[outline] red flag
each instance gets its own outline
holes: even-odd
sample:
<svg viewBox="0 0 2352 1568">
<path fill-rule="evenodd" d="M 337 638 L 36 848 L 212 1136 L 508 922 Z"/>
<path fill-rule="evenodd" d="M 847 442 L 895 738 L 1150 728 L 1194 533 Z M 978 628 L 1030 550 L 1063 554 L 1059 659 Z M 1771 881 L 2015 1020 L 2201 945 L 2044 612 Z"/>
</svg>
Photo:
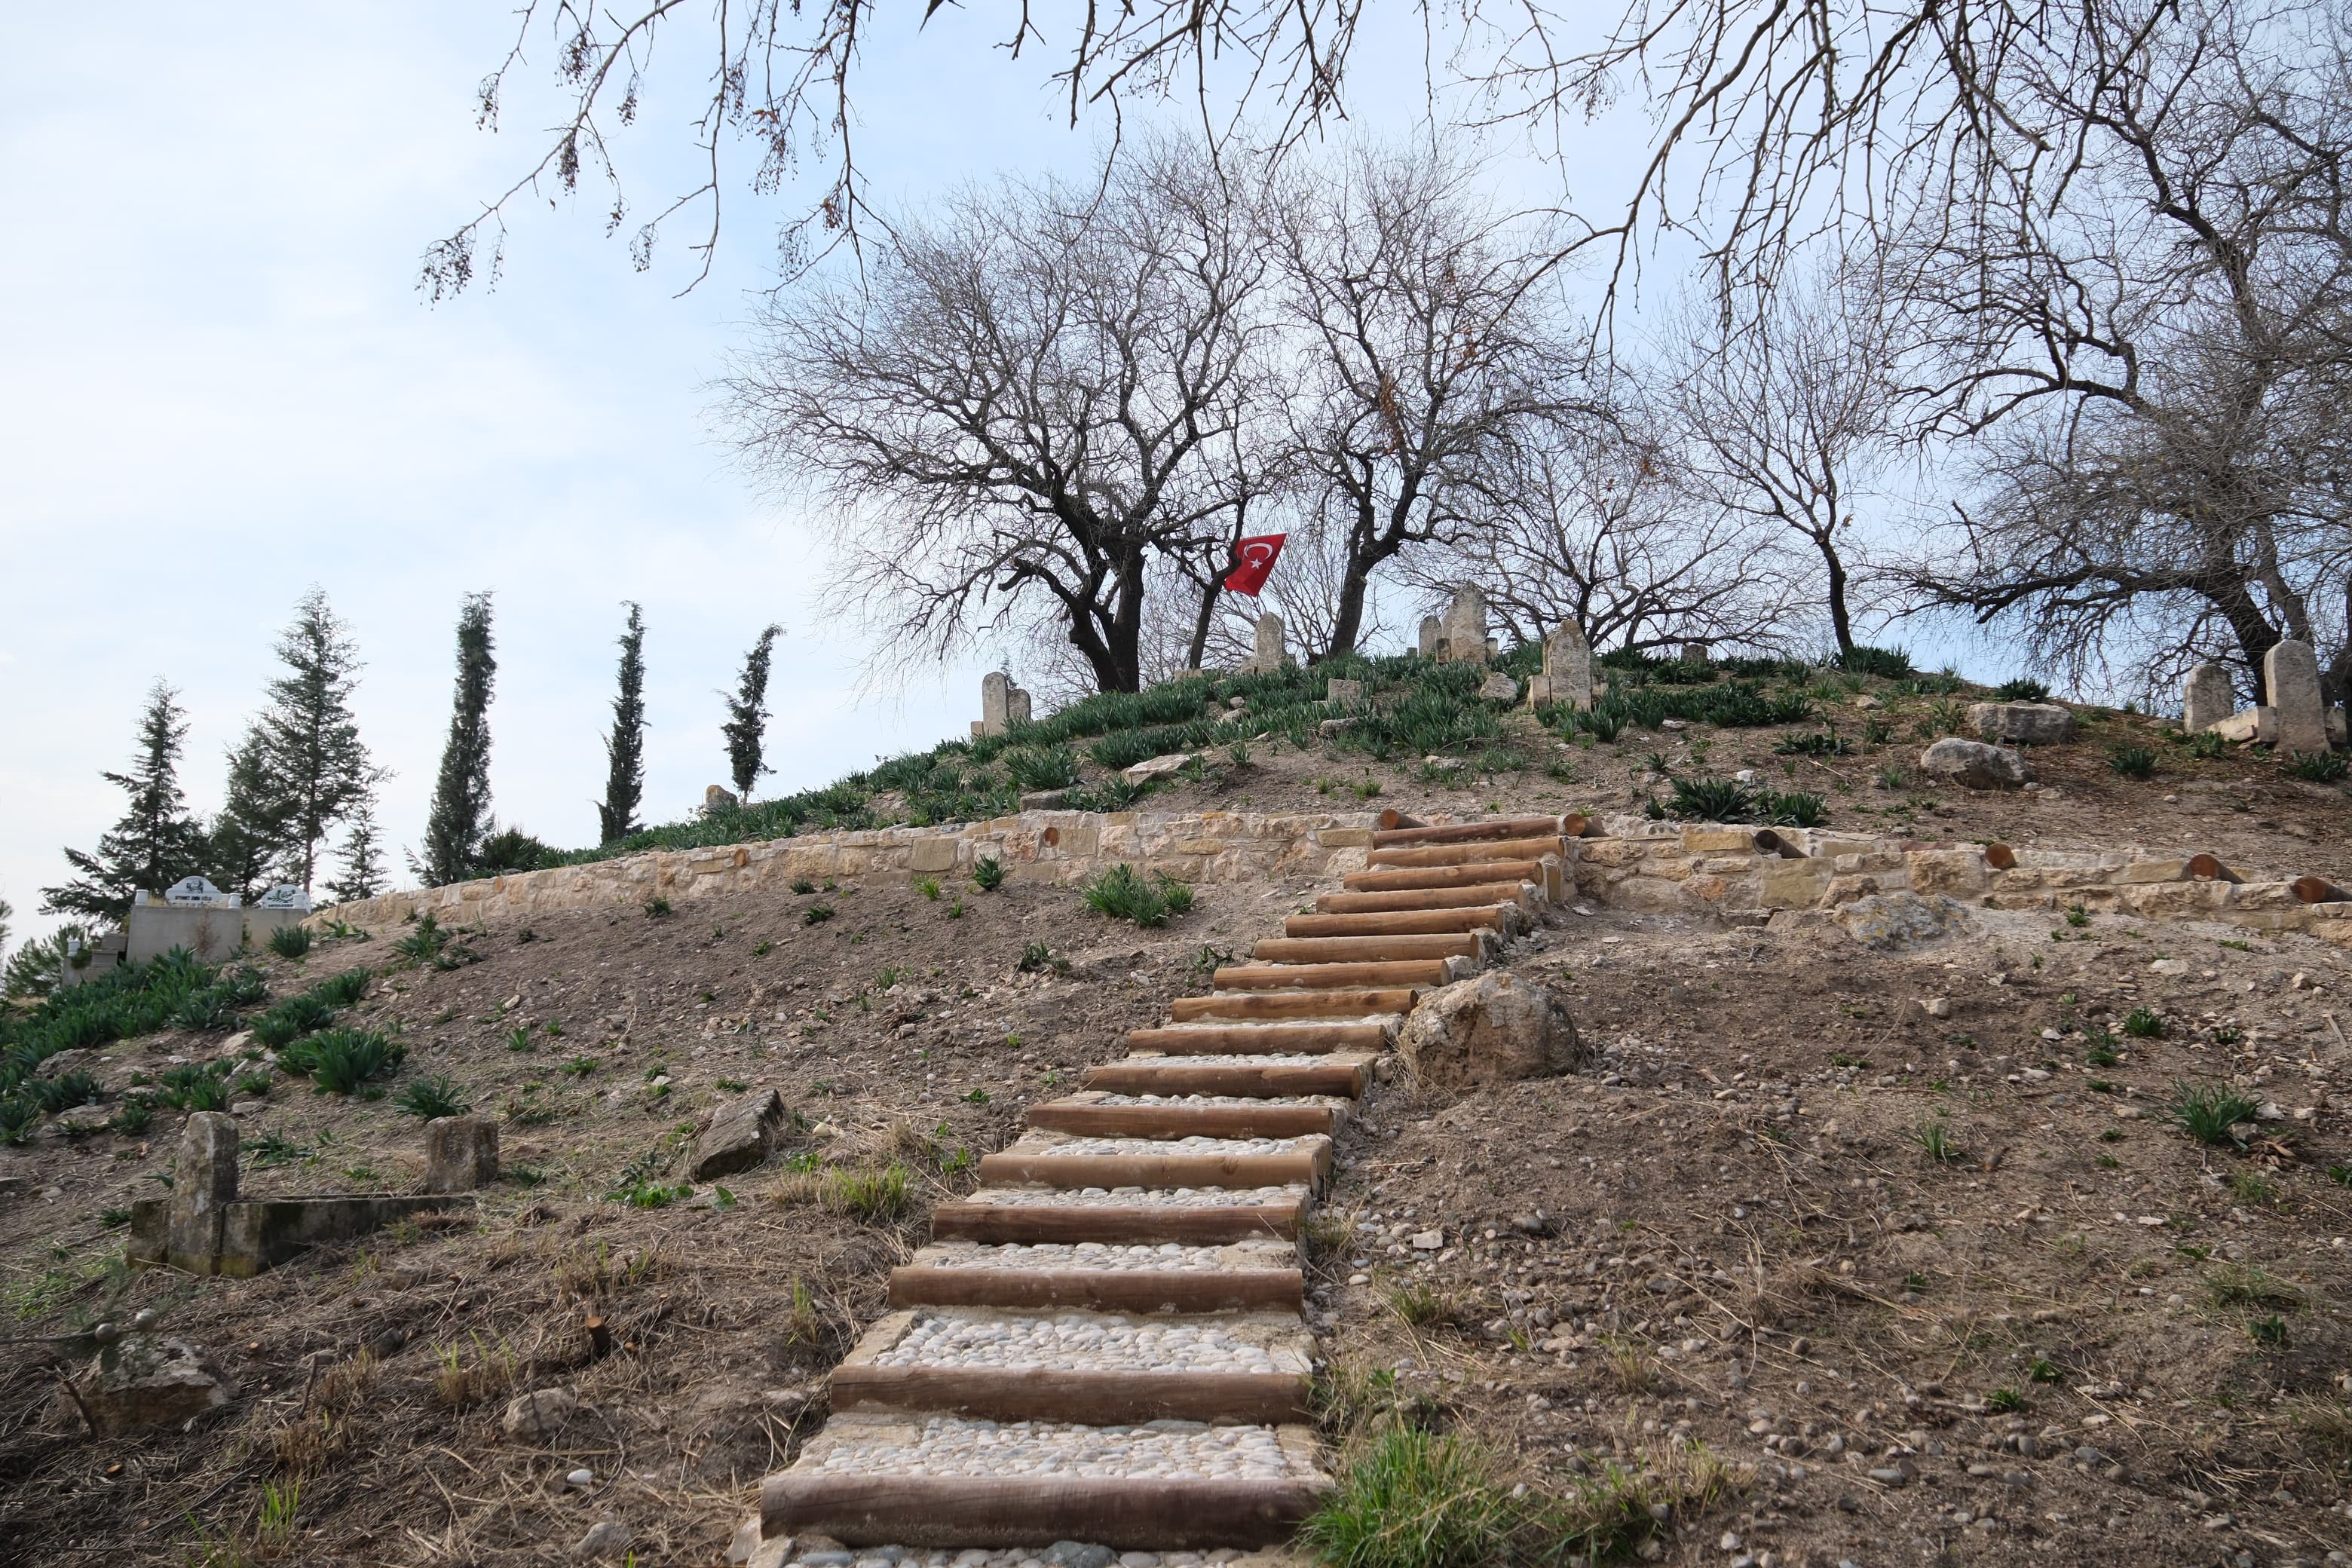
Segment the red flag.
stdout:
<svg viewBox="0 0 2352 1568">
<path fill-rule="evenodd" d="M 1255 596 L 1261 593 L 1287 535 L 1278 534 L 1245 537 L 1236 542 L 1234 552 L 1237 564 L 1224 580 L 1224 586 L 1232 591 Z"/>
</svg>

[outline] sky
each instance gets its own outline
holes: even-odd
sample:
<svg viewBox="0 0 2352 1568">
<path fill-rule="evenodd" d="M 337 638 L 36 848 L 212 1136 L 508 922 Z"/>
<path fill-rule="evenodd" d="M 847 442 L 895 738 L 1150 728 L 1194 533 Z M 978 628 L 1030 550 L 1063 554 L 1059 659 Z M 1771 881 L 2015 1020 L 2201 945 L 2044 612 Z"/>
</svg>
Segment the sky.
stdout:
<svg viewBox="0 0 2352 1568">
<path fill-rule="evenodd" d="M 395 855 L 419 839 L 449 712 L 455 614 L 466 593 L 494 592 L 499 666 L 491 779 L 498 820 L 567 847 L 593 840 L 622 600 L 642 601 L 648 632 L 646 819 L 677 819 L 725 773 L 721 691 L 763 624 L 780 622 L 765 794 L 803 789 L 962 731 L 978 710 L 979 663 L 936 670 L 885 692 L 862 688 L 856 635 L 822 618 L 822 562 L 802 520 L 756 491 L 713 434 L 714 384 L 767 284 L 781 204 L 729 189 L 728 229 L 715 274 L 689 292 L 678 239 L 642 275 L 599 224 L 601 195 L 521 206 L 499 284 L 435 307 L 415 289 L 421 253 L 534 157 L 556 100 L 527 71 L 496 134 L 474 127 L 473 86 L 511 40 L 507 8 L 450 1 L 309 5 L 257 4 L 144 11 L 134 29 L 114 7 L 47 7 L 23 16 L 0 63 L 0 195 L 16 237 L 0 259 L 0 886 L 20 939 L 46 928 L 38 889 L 65 879 L 60 846 L 91 847 L 123 807 L 100 770 L 125 765 L 144 693 L 159 677 L 177 688 L 192 723 L 182 778 L 199 812 L 218 806 L 224 762 L 273 674 L 272 643 L 301 594 L 317 584 L 349 625 L 367 663 L 357 707 L 363 738 L 388 768 L 378 821 Z M 871 41 L 862 66 L 861 161 L 881 201 L 909 203 L 968 179 L 1088 165 L 1100 123 L 1073 131 L 1034 58 L 1008 62 L 975 15 L 950 9 L 926 32 L 899 16 Z M 1414 33 L 1367 38 L 1356 68 L 1357 128 L 1403 130 L 1418 111 L 1422 44 Z M 692 105 L 657 89 L 698 87 L 690 68 L 657 85 L 623 158 L 640 209 L 675 188 Z M 1641 126 L 1623 116 L 1591 132 L 1567 172 L 1596 201 L 1635 159 Z M 1557 196 L 1559 172 L 1505 155 L 1496 172 L 1507 197 Z"/>
</svg>

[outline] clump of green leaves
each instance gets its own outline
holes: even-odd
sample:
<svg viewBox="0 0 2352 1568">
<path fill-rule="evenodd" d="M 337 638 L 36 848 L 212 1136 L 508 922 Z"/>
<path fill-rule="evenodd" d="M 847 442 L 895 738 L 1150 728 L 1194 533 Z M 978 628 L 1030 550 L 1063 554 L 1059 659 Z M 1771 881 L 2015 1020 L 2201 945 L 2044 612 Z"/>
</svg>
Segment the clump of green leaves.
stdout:
<svg viewBox="0 0 2352 1568">
<path fill-rule="evenodd" d="M 312 933 L 306 925 L 281 926 L 271 932 L 268 940 L 268 950 L 278 956 L 291 961 L 305 956 L 312 944 Z"/>
<path fill-rule="evenodd" d="M 1963 1158 L 1963 1152 L 1955 1140 L 1948 1123 L 1937 1118 L 1929 1118 L 1922 1121 L 1913 1131 L 1912 1138 L 1928 1160 L 1937 1163 L 1954 1163 Z"/>
<path fill-rule="evenodd" d="M 971 873 L 971 880 L 982 892 L 992 892 L 1001 888 L 1006 879 L 1006 869 L 1001 858 L 992 856 L 978 859 Z"/>
<path fill-rule="evenodd" d="M 466 1115 L 472 1108 L 472 1103 L 459 1086 L 446 1075 L 433 1075 L 412 1081 L 394 1100 L 394 1109 L 400 1113 L 427 1120 Z"/>
<path fill-rule="evenodd" d="M 2001 683 L 1993 692 L 1993 700 L 2001 702 L 2045 702 L 2051 694 L 2047 684 L 2040 680 L 2028 678 L 2016 678 Z"/>
<path fill-rule="evenodd" d="M 2166 1030 L 2165 1019 L 2148 1007 L 2137 1007 L 2124 1018 L 2122 1026 L 2125 1035 L 2136 1038 L 2153 1038 L 2162 1037 Z"/>
<path fill-rule="evenodd" d="M 2175 1080 L 2173 1097 L 2166 1108 L 2166 1119 L 2200 1143 L 2216 1147 L 2237 1147 L 2239 1141 L 2231 1129 L 2253 1121 L 2260 1109 L 2257 1103 L 2224 1085 L 2193 1085 L 2184 1080 Z"/>
<path fill-rule="evenodd" d="M 2133 744 L 2116 747 L 2109 753 L 2108 765 L 2112 771 L 2123 776 L 2143 781 L 2152 776 L 2157 767 L 2157 756 L 2152 749 L 2141 745 Z"/>
<path fill-rule="evenodd" d="M 1190 910 L 1194 900 L 1193 889 L 1162 872 L 1145 877 L 1123 861 L 1103 871 L 1085 885 L 1082 895 L 1088 907 L 1111 918 L 1129 920 L 1142 927 L 1157 927 Z"/>
<path fill-rule="evenodd" d="M 314 1034 L 278 1052 L 278 1066 L 285 1070 L 310 1078 L 319 1092 L 350 1095 L 372 1080 L 389 1076 L 405 1058 L 405 1047 L 377 1031 L 335 1026 Z"/>
<path fill-rule="evenodd" d="M 2310 782 L 2328 784 L 2342 781 L 2352 769 L 2352 762 L 2343 753 L 2328 751 L 2314 753 L 2293 753 L 2286 764 L 2286 770 L 2293 777 Z"/>
</svg>

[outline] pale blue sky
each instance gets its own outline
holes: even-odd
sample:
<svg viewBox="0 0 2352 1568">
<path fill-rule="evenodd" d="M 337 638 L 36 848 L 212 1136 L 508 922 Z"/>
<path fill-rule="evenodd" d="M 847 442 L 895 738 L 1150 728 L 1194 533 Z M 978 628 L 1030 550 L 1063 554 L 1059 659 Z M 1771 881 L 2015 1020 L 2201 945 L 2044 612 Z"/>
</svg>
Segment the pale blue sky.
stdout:
<svg viewBox="0 0 2352 1568">
<path fill-rule="evenodd" d="M 0 70 L 0 179 L 15 234 L 0 262 L 0 890 L 29 933 L 41 885 L 62 879 L 61 845 L 90 846 L 122 806 L 98 772 L 124 763 L 142 692 L 159 674 L 179 686 L 194 721 L 184 779 L 199 810 L 218 805 L 222 763 L 271 672 L 270 644 L 297 596 L 316 582 L 352 626 L 369 664 L 359 706 L 365 741 L 395 773 L 380 819 L 396 851 L 418 837 L 448 710 L 453 616 L 463 593 L 495 589 L 500 663 L 492 775 L 499 817 L 564 845 L 593 838 L 620 599 L 643 600 L 649 629 L 648 818 L 677 817 L 723 773 L 718 692 L 761 624 L 781 622 L 770 792 L 802 788 L 961 730 L 977 710 L 978 666 L 861 699 L 853 644 L 814 619 L 816 562 L 801 531 L 750 489 L 709 434 L 709 384 L 763 282 L 776 214 L 730 188 L 730 237 L 715 276 L 688 296 L 679 237 L 650 275 L 599 234 L 600 192 L 576 211 L 523 207 L 500 287 L 428 309 L 413 289 L 422 248 L 513 175 L 554 100 L 518 92 L 497 136 L 473 129 L 472 86 L 507 42 L 504 6 L 257 5 L 194 12 L 55 6 L 21 17 Z M 885 30 L 865 59 L 861 162 L 886 203 L 1005 169 L 1083 166 L 1100 126 L 1068 132 L 1039 64 L 1006 62 L 982 21 L 949 9 L 929 34 Z M 1412 34 L 1368 41 L 1355 87 L 1360 125 L 1401 130 L 1419 110 L 1420 40 Z M 669 195 L 688 105 L 655 97 L 628 153 L 638 210 Z M 1579 199 L 1605 203 L 1637 155 L 1633 124 L 1592 135 L 1573 173 Z M 1523 160 L 1497 171 L 1521 195 L 1558 192 L 1553 174 Z"/>
</svg>

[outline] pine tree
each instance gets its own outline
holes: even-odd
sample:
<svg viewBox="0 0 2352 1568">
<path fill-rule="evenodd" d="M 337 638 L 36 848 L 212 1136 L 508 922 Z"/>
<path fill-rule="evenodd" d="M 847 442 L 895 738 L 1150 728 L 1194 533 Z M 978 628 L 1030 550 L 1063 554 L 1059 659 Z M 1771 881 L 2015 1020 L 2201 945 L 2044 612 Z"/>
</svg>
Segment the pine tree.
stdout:
<svg viewBox="0 0 2352 1568">
<path fill-rule="evenodd" d="M 425 830 L 424 850 L 415 868 L 428 885 L 443 885 L 467 879 L 475 869 L 482 842 L 491 826 L 488 772 L 490 739 L 487 720 L 495 675 L 489 594 L 468 595 L 463 605 L 457 630 L 457 670 L 451 722 Z"/>
<path fill-rule="evenodd" d="M 205 874 L 218 886 L 250 902 L 275 879 L 280 868 L 299 864 L 299 847 L 293 843 L 292 804 L 270 773 L 266 720 L 257 720 L 250 726 L 239 745 L 228 754 L 225 805 L 208 825 L 205 837 Z"/>
<path fill-rule="evenodd" d="M 160 680 L 151 689 L 140 724 L 137 753 L 128 773 L 104 773 L 100 775 L 131 796 L 128 811 L 100 839 L 94 854 L 68 848 L 64 856 L 79 876 L 65 885 L 42 889 L 45 911 L 120 921 L 125 918 L 137 890 L 157 894 L 203 868 L 204 835 L 186 809 L 175 774 L 188 726 L 173 689 Z"/>
<path fill-rule="evenodd" d="M 335 902 L 348 902 L 373 897 L 384 890 L 386 879 L 374 816 L 375 804 L 372 794 L 363 794 L 347 816 L 348 829 L 341 852 L 343 867 L 342 875 L 327 885 L 326 892 Z"/>
<path fill-rule="evenodd" d="M 342 821 L 381 775 L 370 763 L 350 706 L 361 664 L 348 629 L 335 617 L 322 591 L 314 587 L 298 602 L 295 619 L 280 637 L 276 652 L 288 672 L 270 683 L 268 706 L 258 721 L 259 763 L 265 786 L 275 795 L 284 839 L 286 874 L 308 890 L 314 881 L 322 847 L 331 828 Z"/>
<path fill-rule="evenodd" d="M 721 728 L 727 742 L 731 775 L 738 795 L 747 801 L 759 776 L 773 771 L 763 763 L 764 726 L 769 716 L 765 701 L 773 643 L 783 628 L 772 623 L 764 629 L 746 657 L 736 696 L 727 700 L 730 719 Z"/>
<path fill-rule="evenodd" d="M 643 646 L 644 632 L 639 604 L 629 601 L 625 631 L 618 640 L 621 651 L 613 728 L 604 741 L 608 756 L 608 773 L 604 802 L 599 805 L 601 843 L 609 844 L 641 830 L 636 815 L 643 795 L 645 710 L 642 694 L 644 677 Z"/>
</svg>

